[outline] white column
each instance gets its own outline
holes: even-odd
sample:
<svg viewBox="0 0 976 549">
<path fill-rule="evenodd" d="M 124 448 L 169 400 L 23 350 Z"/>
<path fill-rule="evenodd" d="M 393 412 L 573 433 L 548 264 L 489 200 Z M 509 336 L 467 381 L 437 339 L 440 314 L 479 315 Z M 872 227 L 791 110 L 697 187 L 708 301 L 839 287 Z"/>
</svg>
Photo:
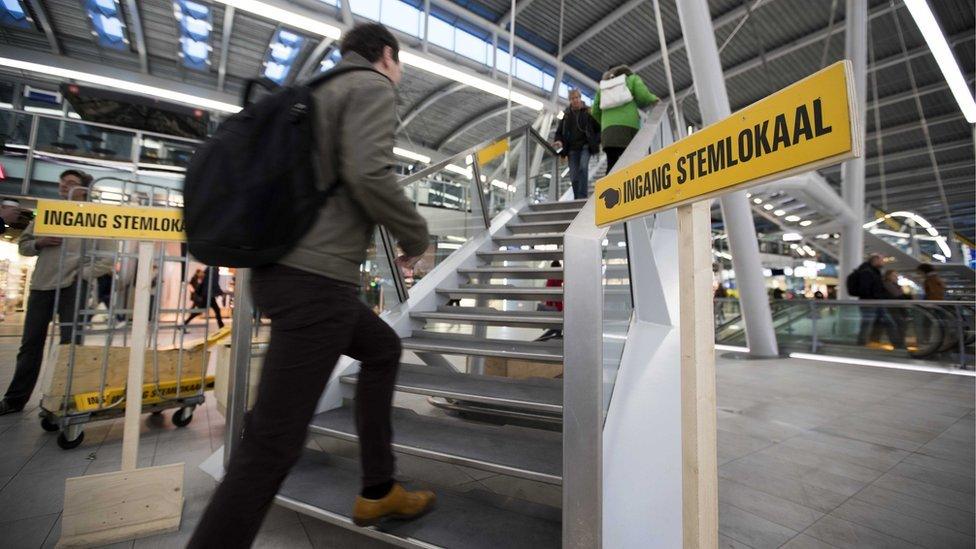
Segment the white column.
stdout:
<svg viewBox="0 0 976 549">
<path fill-rule="evenodd" d="M 858 217 L 856 223 L 845 223 L 841 235 L 840 281 L 845 281 L 847 275 L 863 261 L 864 252 L 863 217 L 865 202 L 865 156 L 862 156 L 845 161 L 842 166 L 842 196 L 845 202 Z M 858 125 L 861 133 L 858 137 L 863 144 L 866 106 L 867 16 L 867 3 L 862 0 L 846 0 L 845 39 L 845 56 L 852 61 L 857 105 L 857 115 L 861 118 Z M 839 287 L 838 298 L 849 298 L 846 287 L 843 282 Z"/>
<path fill-rule="evenodd" d="M 727 235 L 744 318 L 748 345 L 753 356 L 769 357 L 778 356 L 778 349 L 772 324 L 769 304 L 764 282 L 756 232 L 750 207 L 744 192 L 734 192 L 723 196 L 720 201 L 723 218 Z M 721 120 L 731 115 L 728 97 L 715 39 L 711 18 L 706 0 L 682 0 L 677 3 L 681 26 L 700 110 L 703 118 L 703 127 Z"/>
</svg>

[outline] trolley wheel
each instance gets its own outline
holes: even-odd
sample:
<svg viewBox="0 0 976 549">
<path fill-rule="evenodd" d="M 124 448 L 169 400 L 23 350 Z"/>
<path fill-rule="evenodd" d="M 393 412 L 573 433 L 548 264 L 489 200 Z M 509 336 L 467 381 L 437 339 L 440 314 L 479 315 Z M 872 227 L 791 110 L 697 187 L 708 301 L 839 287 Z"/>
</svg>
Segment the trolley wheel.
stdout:
<svg viewBox="0 0 976 549">
<path fill-rule="evenodd" d="M 54 432 L 59 431 L 60 427 L 59 424 L 50 417 L 45 415 L 41 417 L 40 422 L 41 427 L 46 431 L 50 432 Z"/>
<path fill-rule="evenodd" d="M 61 432 L 57 438 L 57 442 L 58 446 L 65 450 L 69 450 L 74 448 L 78 446 L 83 442 L 84 438 L 84 431 L 80 431 L 75 439 L 71 440 L 68 439 L 65 432 Z"/>
<path fill-rule="evenodd" d="M 184 427 L 190 424 L 193 418 L 194 407 L 183 407 L 175 412 L 172 417 L 173 424 L 178 427 Z"/>
</svg>

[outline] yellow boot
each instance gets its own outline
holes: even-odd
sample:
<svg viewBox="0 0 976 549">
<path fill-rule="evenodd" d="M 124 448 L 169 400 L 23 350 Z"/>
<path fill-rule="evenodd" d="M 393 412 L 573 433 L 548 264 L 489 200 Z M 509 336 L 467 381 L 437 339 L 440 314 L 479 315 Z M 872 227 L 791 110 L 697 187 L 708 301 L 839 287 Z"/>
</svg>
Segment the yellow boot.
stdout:
<svg viewBox="0 0 976 549">
<path fill-rule="evenodd" d="M 411 519 L 420 516 L 432 508 L 435 501 L 435 493 L 428 491 L 407 491 L 397 482 L 388 494 L 380 499 L 368 499 L 357 495 L 353 512 L 353 522 L 358 526 L 364 527 L 374 525 L 384 518 Z"/>
</svg>

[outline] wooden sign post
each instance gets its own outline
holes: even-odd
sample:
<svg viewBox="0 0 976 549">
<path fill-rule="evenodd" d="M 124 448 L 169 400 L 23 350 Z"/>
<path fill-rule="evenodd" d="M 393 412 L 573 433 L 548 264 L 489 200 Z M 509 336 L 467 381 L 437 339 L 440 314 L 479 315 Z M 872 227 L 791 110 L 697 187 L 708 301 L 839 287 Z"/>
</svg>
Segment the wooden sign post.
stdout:
<svg viewBox="0 0 976 549">
<path fill-rule="evenodd" d="M 121 471 L 67 479 L 59 547 L 84 547 L 107 544 L 177 530 L 180 524 L 183 501 L 183 463 L 138 469 L 137 465 L 147 336 L 149 321 L 154 241 L 184 241 L 182 215 L 179 209 L 137 207 L 40 199 L 35 224 L 35 234 L 50 236 L 139 240 L 135 295 L 126 387 Z"/>
<path fill-rule="evenodd" d="M 718 547 L 717 433 L 712 280 L 710 198 L 800 172 L 834 164 L 861 154 L 851 62 L 842 60 L 698 132 L 609 175 L 596 182 L 596 225 L 603 226 L 677 207 L 681 359 L 682 502 L 683 544 L 685 548 Z"/>
</svg>

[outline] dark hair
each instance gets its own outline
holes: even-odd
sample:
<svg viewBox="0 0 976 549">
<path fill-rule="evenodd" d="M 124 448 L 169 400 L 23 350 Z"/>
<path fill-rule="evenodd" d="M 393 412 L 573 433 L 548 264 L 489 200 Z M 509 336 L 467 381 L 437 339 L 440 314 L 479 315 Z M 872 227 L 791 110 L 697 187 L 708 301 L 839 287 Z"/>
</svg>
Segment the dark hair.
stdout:
<svg viewBox="0 0 976 549">
<path fill-rule="evenodd" d="M 373 63 L 379 60 L 383 56 L 384 47 L 388 46 L 392 48 L 393 60 L 398 60 L 399 44 L 397 40 L 393 35 L 384 25 L 377 23 L 358 24 L 341 39 L 340 52 L 343 56 L 350 52 L 356 53 L 364 57 L 368 62 Z"/>
<path fill-rule="evenodd" d="M 559 260 L 555 260 L 551 262 L 550 266 L 553 267 L 561 267 L 561 264 Z"/>
<path fill-rule="evenodd" d="M 74 169 L 69 169 L 64 171 L 59 175 L 59 179 L 63 179 L 67 176 L 74 176 L 78 178 L 81 182 L 82 186 L 87 187 L 92 183 L 93 179 L 91 175 L 84 172 L 80 170 Z"/>
<path fill-rule="evenodd" d="M 917 270 L 921 272 L 926 274 L 934 271 L 934 269 L 932 265 L 928 263 L 921 263 L 917 268 Z"/>
</svg>

